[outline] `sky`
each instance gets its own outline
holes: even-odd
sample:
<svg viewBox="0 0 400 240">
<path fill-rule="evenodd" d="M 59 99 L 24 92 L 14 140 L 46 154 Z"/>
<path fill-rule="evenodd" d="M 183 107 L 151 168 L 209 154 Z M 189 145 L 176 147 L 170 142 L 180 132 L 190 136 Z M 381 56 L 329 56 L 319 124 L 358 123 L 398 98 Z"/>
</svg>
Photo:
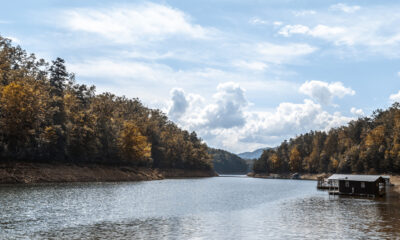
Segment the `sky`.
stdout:
<svg viewBox="0 0 400 240">
<path fill-rule="evenodd" d="M 22 0 L 4 1 L 0 9 L 0 35 L 12 39 L 14 43 L 48 61 L 60 57 L 66 60 L 68 70 L 75 73 L 77 82 L 97 86 L 97 93 L 108 92 L 133 98 L 138 98 L 148 107 L 160 109 L 182 128 L 196 132 L 208 145 L 238 153 L 264 147 L 277 146 L 284 140 L 312 130 L 327 131 L 331 128 L 346 125 L 349 121 L 372 114 L 375 109 L 388 107 L 400 99 L 400 2 L 388 0 L 384 1 L 278 0 L 263 1 L 259 0 L 204 0 L 200 1 L 178 0 L 147 1 L 75 0 L 64 1 L 50 0 Z"/>
</svg>

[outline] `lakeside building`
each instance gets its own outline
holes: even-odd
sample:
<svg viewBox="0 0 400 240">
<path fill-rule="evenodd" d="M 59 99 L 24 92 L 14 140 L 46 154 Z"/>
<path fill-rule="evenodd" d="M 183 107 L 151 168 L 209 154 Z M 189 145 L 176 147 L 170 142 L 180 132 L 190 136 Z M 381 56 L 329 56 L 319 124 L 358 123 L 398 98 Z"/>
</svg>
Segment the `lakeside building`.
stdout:
<svg viewBox="0 0 400 240">
<path fill-rule="evenodd" d="M 369 196 L 376 197 L 385 195 L 386 191 L 386 184 L 390 182 L 390 177 L 386 176 L 376 175 L 354 175 L 338 174 L 334 174 L 328 178 L 328 183 L 331 183 L 332 188 L 329 192 L 329 194 L 338 195 L 348 195 Z"/>
<path fill-rule="evenodd" d="M 386 191 L 386 186 L 390 186 L 390 177 L 382 175 L 363 175 L 341 174 L 332 174 L 328 179 L 323 178 L 319 178 L 317 186 L 318 189 L 325 189 L 329 190 L 329 194 L 336 195 L 347 195 L 370 196 L 381 196 L 385 195 Z"/>
</svg>

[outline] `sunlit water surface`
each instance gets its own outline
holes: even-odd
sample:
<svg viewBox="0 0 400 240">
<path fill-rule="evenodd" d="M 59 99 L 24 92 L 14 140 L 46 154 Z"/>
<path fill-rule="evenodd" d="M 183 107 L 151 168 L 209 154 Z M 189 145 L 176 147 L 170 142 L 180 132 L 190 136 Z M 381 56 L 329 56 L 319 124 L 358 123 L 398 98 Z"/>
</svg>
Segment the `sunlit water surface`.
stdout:
<svg viewBox="0 0 400 240">
<path fill-rule="evenodd" d="M 384 200 L 329 197 L 327 192 L 316 191 L 316 181 L 278 180 L 256 179 L 253 178 L 225 176 L 213 178 L 114 183 L 85 183 L 0 186 L 0 239 L 221 239 L 371 239 L 400 238 L 400 205 L 397 197 L 390 195 Z"/>
</svg>

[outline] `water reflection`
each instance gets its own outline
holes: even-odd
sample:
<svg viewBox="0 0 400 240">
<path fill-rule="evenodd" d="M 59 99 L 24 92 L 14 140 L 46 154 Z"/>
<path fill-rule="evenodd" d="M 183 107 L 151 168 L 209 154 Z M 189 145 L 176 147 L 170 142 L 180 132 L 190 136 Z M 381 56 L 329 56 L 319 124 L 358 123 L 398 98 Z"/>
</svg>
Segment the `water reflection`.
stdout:
<svg viewBox="0 0 400 240">
<path fill-rule="evenodd" d="M 395 238 L 400 236 L 400 204 L 398 195 L 391 194 L 384 200 L 355 198 L 329 198 L 326 192 L 320 192 L 315 189 L 315 182 L 307 181 L 273 180 L 225 177 L 221 178 L 182 180 L 171 180 L 135 183 L 71 184 L 56 184 L 29 186 L 12 186 L 0 188 L 0 231 L 5 239 L 23 238 L 54 239 L 270 239 L 336 239 Z"/>
</svg>

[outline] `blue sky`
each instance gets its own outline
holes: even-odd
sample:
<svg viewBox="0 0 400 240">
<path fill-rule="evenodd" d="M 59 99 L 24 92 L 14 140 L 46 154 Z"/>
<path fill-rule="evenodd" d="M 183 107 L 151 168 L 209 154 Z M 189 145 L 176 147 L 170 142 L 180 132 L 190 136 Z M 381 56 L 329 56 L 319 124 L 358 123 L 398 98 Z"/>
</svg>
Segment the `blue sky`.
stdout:
<svg viewBox="0 0 400 240">
<path fill-rule="evenodd" d="M 106 91 L 129 97 L 139 97 L 147 106 L 161 109 L 180 126 L 189 130 L 195 130 L 211 146 L 226 149 L 237 153 L 267 146 L 275 146 L 283 140 L 311 130 L 325 130 L 342 125 L 355 118 L 370 115 L 374 109 L 388 107 L 395 101 L 400 101 L 400 3 L 396 1 L 294 1 L 289 0 L 251 1 L 133 1 L 79 0 L 61 1 L 50 0 L 22 1 L 15 0 L 3 3 L 0 12 L 0 35 L 13 39 L 15 43 L 47 60 L 51 60 L 59 56 L 65 59 L 69 70 L 76 73 L 78 82 L 97 85 L 98 93 Z"/>
</svg>

